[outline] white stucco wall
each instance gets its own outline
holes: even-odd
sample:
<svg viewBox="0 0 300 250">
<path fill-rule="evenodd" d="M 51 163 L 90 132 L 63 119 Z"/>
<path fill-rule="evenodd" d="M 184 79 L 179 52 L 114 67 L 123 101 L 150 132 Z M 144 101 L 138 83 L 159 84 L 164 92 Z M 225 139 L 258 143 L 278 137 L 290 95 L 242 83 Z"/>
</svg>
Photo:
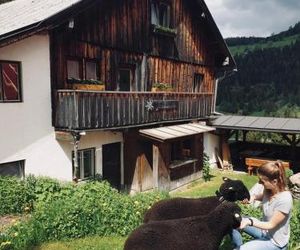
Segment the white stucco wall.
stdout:
<svg viewBox="0 0 300 250">
<path fill-rule="evenodd" d="M 210 163 L 212 167 L 216 166 L 217 162 L 216 153 L 215 153 L 216 151 L 220 153 L 219 144 L 219 137 L 211 133 L 204 133 L 204 152 L 208 155 L 210 159 Z"/>
<path fill-rule="evenodd" d="M 72 180 L 72 168 L 71 153 L 73 149 L 73 145 L 68 141 L 56 141 L 54 129 L 51 125 L 51 99 L 50 80 L 49 37 L 46 35 L 36 35 L 5 47 L 0 48 L 0 60 L 9 60 L 21 62 L 21 66 L 22 76 L 21 81 L 23 102 L 19 103 L 0 103 L 0 113 L 1 117 L 0 128 L 0 164 L 14 161 L 25 160 L 25 174 L 43 175 L 65 180 Z M 101 146 L 105 144 L 123 141 L 121 133 L 103 132 L 91 132 L 83 136 L 78 149 L 96 147 L 96 171 L 101 174 L 102 156 Z"/>
</svg>

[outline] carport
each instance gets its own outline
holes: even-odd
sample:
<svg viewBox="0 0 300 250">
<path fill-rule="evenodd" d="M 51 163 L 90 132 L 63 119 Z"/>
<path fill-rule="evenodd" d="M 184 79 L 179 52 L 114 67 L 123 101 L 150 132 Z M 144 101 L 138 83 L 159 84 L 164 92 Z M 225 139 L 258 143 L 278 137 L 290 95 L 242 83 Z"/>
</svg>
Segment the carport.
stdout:
<svg viewBox="0 0 300 250">
<path fill-rule="evenodd" d="M 216 132 L 220 137 L 220 153 L 223 161 L 231 162 L 232 154 L 230 149 L 228 140 L 234 136 L 238 147 L 236 151 L 240 154 L 239 157 L 245 159 L 245 157 L 255 157 L 273 160 L 277 158 L 275 154 L 272 157 L 272 152 L 265 156 L 264 153 L 267 152 L 266 148 L 273 149 L 277 147 L 268 144 L 254 143 L 255 149 L 249 149 L 245 146 L 250 144 L 247 140 L 247 135 L 250 131 L 274 133 L 278 134 L 288 145 L 283 147 L 282 152 L 286 149 L 289 151 L 284 154 L 288 159 L 280 159 L 290 161 L 294 171 L 299 171 L 299 163 L 300 159 L 296 158 L 300 150 L 297 146 L 300 142 L 300 119 L 294 118 L 259 117 L 251 116 L 220 115 L 210 120 L 210 125 L 216 128 Z M 242 134 L 242 140 L 239 140 L 239 134 L 240 130 Z"/>
</svg>

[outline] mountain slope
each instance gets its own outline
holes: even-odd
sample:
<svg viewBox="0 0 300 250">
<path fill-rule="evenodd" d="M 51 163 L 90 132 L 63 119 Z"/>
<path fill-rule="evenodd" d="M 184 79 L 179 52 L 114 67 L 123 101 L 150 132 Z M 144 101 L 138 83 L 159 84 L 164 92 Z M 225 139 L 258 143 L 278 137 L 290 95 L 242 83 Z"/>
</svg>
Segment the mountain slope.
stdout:
<svg viewBox="0 0 300 250">
<path fill-rule="evenodd" d="M 217 102 L 217 108 L 220 112 L 241 114 L 246 115 L 254 115 L 296 117 L 300 117 L 300 22 L 288 30 L 266 38 L 258 38 L 254 37 L 246 38 L 230 38 L 226 40 L 229 47 L 236 60 L 238 68 L 238 72 L 233 76 L 222 81 L 219 86 Z"/>
</svg>

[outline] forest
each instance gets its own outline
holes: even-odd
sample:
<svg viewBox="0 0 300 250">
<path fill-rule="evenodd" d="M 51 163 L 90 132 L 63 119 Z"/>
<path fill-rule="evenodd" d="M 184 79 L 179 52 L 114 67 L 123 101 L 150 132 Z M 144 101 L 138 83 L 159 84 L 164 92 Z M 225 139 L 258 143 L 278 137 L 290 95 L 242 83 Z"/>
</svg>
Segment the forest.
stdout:
<svg viewBox="0 0 300 250">
<path fill-rule="evenodd" d="M 228 113 L 244 115 L 287 117 L 300 117 L 300 22 L 287 30 L 266 38 L 256 37 L 246 37 L 228 38 L 226 41 L 236 61 L 238 70 L 236 73 L 221 81 L 218 87 L 217 110 L 222 113 Z"/>
</svg>

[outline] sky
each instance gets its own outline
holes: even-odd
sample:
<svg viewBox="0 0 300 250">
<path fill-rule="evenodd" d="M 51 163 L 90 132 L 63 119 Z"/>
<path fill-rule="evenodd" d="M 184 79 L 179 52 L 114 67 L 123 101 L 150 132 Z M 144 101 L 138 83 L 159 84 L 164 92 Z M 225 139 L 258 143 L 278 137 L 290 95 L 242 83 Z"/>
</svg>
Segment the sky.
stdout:
<svg viewBox="0 0 300 250">
<path fill-rule="evenodd" d="M 300 21 L 300 0 L 205 0 L 208 7 L 221 33 L 224 38 L 242 36 L 255 36 L 266 37 L 272 34 L 276 34 L 287 29 Z"/>
</svg>

